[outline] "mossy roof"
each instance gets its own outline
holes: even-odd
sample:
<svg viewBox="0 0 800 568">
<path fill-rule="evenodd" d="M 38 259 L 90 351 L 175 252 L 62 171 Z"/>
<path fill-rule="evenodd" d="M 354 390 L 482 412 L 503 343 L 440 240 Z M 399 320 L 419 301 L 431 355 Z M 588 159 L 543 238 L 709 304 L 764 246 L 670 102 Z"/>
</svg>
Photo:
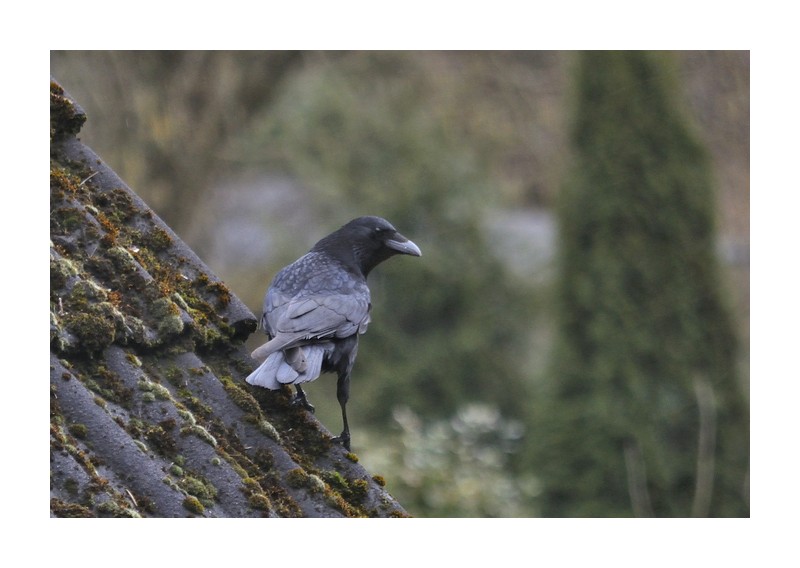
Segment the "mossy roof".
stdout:
<svg viewBox="0 0 800 568">
<path fill-rule="evenodd" d="M 51 517 L 269 517 L 408 516 L 402 507 L 384 490 L 382 477 L 372 476 L 357 463 L 357 457 L 331 442 L 330 433 L 309 413 L 290 404 L 288 390 L 272 392 L 245 384 L 244 377 L 254 368 L 243 342 L 256 328 L 255 316 L 106 164 L 76 137 L 87 116 L 56 81 L 51 80 L 50 244 L 50 363 Z"/>
</svg>

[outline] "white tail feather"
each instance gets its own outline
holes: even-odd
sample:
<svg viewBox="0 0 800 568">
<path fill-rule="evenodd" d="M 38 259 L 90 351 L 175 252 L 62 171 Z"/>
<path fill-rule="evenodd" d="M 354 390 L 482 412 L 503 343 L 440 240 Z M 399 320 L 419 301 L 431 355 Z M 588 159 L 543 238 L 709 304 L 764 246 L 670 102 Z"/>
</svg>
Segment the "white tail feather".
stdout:
<svg viewBox="0 0 800 568">
<path fill-rule="evenodd" d="M 282 351 L 271 353 L 246 379 L 246 383 L 274 390 L 280 389 L 283 384 L 299 384 L 312 381 L 319 377 L 324 356 L 326 350 L 332 346 L 330 343 L 303 346 L 306 365 L 304 371 L 299 373 L 288 364 Z"/>
</svg>

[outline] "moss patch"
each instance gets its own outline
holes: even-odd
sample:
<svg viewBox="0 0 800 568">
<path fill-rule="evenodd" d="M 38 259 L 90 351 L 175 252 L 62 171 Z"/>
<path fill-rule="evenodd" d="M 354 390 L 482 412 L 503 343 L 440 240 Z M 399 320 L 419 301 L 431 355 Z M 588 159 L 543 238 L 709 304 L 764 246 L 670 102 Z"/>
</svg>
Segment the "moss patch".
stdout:
<svg viewBox="0 0 800 568">
<path fill-rule="evenodd" d="M 86 120 L 85 114 L 70 100 L 66 97 L 62 87 L 53 81 L 50 82 L 50 137 L 51 143 L 78 133 Z"/>
<path fill-rule="evenodd" d="M 82 505 L 74 503 L 69 503 L 56 498 L 51 498 L 50 505 L 50 509 L 56 517 L 65 518 L 91 518 L 96 516 L 90 509 Z"/>
<path fill-rule="evenodd" d="M 205 508 L 199 499 L 191 495 L 187 495 L 183 501 L 183 506 L 188 510 L 193 513 L 199 515 L 204 513 Z"/>
</svg>

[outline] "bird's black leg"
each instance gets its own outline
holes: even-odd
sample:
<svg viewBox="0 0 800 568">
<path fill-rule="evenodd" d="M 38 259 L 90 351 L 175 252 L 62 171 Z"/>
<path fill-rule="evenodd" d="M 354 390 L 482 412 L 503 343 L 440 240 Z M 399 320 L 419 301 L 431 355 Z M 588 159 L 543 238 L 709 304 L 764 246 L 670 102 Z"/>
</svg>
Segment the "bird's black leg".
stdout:
<svg viewBox="0 0 800 568">
<path fill-rule="evenodd" d="M 306 395 L 300 385 L 295 385 L 296 391 L 297 391 L 291 402 L 295 405 L 301 406 L 310 412 L 314 414 L 315 410 L 314 405 L 311 405 L 306 396 Z"/>
<path fill-rule="evenodd" d="M 343 373 L 339 375 L 337 383 L 337 398 L 341 407 L 343 423 L 343 430 L 340 436 L 334 438 L 334 441 L 341 443 L 346 450 L 350 451 L 350 434 L 346 411 L 346 405 L 349 399 L 350 375 L 349 373 Z"/>
</svg>

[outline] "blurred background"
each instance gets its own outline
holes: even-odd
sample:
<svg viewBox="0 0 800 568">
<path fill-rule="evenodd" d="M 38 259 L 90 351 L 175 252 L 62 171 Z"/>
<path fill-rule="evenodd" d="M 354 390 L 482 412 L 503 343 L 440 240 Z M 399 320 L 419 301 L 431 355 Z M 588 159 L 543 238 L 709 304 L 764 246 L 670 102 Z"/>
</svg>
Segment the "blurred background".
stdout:
<svg viewBox="0 0 800 568">
<path fill-rule="evenodd" d="M 413 515 L 423 517 L 640 516 L 749 516 L 749 52 L 53 52 L 50 72 L 89 114 L 81 136 L 198 254 L 258 316 L 270 278 L 326 234 L 362 213 L 384 216 L 422 248 L 422 259 L 400 257 L 383 265 L 370 275 L 374 321 L 363 338 L 353 376 L 350 410 L 354 449 L 367 469 L 386 478 L 388 488 Z M 334 432 L 341 426 L 333 376 L 324 376 L 307 389 L 321 421 Z M 263 342 L 260 332 L 248 341 L 253 348 Z"/>
</svg>

